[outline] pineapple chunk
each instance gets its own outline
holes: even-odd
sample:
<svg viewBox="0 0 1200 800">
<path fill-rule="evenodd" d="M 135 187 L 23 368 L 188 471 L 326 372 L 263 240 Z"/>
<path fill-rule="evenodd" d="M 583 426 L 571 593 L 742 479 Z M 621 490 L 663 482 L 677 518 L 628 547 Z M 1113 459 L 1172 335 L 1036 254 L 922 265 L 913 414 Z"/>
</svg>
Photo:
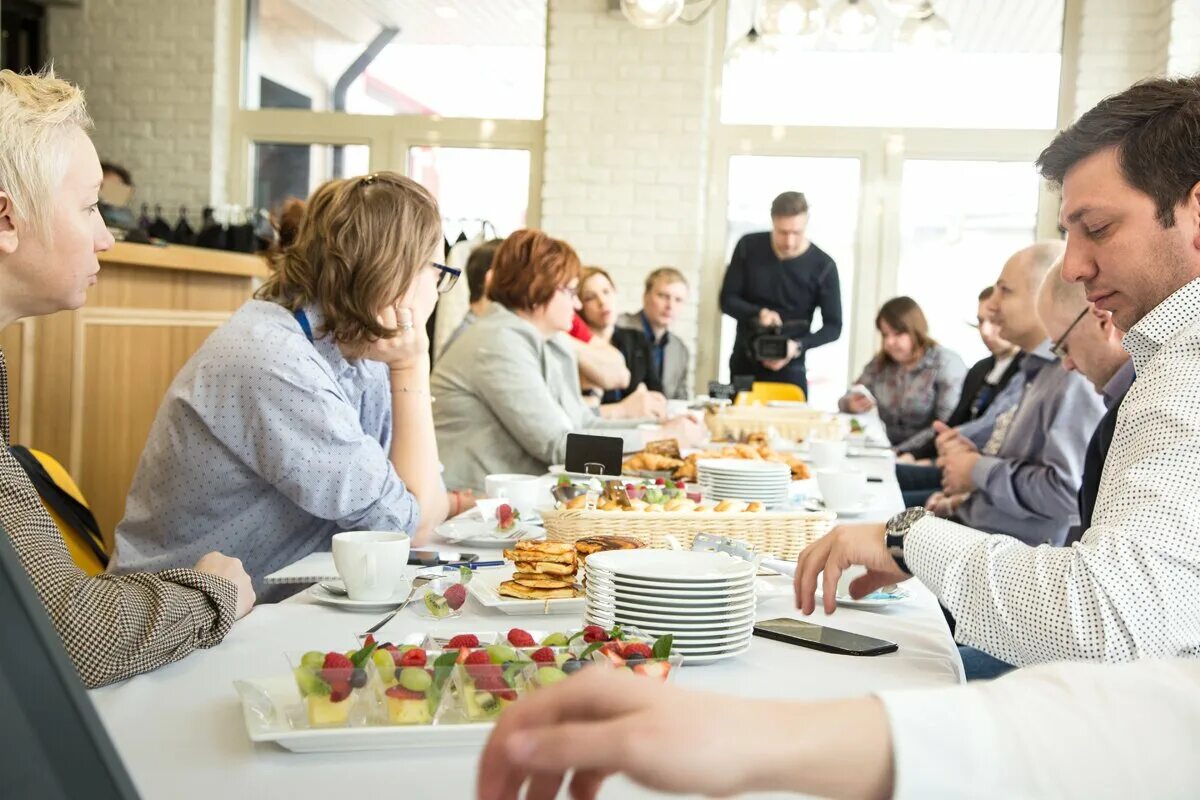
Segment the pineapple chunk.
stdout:
<svg viewBox="0 0 1200 800">
<path fill-rule="evenodd" d="M 348 720 L 351 704 L 349 698 L 339 702 L 332 702 L 328 695 L 310 695 L 305 698 L 307 706 L 309 724 L 313 727 L 326 727 L 345 726 Z"/>
</svg>

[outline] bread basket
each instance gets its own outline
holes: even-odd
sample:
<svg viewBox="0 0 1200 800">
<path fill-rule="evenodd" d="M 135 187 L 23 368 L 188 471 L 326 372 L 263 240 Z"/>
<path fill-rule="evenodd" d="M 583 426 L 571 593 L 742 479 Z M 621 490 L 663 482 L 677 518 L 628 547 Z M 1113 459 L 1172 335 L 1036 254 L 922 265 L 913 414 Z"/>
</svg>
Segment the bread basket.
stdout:
<svg viewBox="0 0 1200 800">
<path fill-rule="evenodd" d="M 572 543 L 581 538 L 597 535 L 614 535 L 635 538 L 648 547 L 668 549 L 667 535 L 673 536 L 684 548 L 689 548 L 696 533 L 702 532 L 734 538 L 745 542 L 762 552 L 770 552 L 785 560 L 795 559 L 802 549 L 829 531 L 837 516 L 831 512 L 756 512 L 729 513 L 685 511 L 675 512 L 638 512 L 574 510 L 545 508 L 540 510 L 548 541 Z"/>
<path fill-rule="evenodd" d="M 742 441 L 750 434 L 766 434 L 769 428 L 774 428 L 780 436 L 795 441 L 802 441 L 812 438 L 842 439 L 846 436 L 845 423 L 835 415 L 807 409 L 780 408 L 756 405 L 752 406 L 732 406 L 713 409 L 706 413 L 705 420 L 714 440 L 725 440 Z"/>
</svg>

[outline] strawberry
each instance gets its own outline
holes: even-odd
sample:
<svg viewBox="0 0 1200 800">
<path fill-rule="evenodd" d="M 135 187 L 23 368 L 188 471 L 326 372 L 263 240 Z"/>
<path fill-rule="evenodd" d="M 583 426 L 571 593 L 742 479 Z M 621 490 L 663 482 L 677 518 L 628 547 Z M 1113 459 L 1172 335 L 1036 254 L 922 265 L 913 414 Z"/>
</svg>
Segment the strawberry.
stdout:
<svg viewBox="0 0 1200 800">
<path fill-rule="evenodd" d="M 365 638 L 364 643 L 364 648 L 369 647 L 376 645 L 376 641 L 372 634 L 368 634 Z"/>
<path fill-rule="evenodd" d="M 493 692 L 499 699 L 507 701 L 515 701 L 518 699 L 518 695 L 516 691 L 512 689 L 501 689 Z"/>
<path fill-rule="evenodd" d="M 476 665 L 467 665 L 465 668 L 468 674 L 480 688 L 491 690 L 489 687 L 507 688 L 503 680 L 501 665 L 481 664 Z"/>
<path fill-rule="evenodd" d="M 422 692 L 415 692 L 408 690 L 397 684 L 387 689 L 385 693 L 389 696 L 398 699 L 424 699 L 426 695 Z"/>
<path fill-rule="evenodd" d="M 530 633 L 522 629 L 514 628 L 508 632 L 507 637 L 509 643 L 515 647 L 535 647 L 537 643 Z"/>
<path fill-rule="evenodd" d="M 604 629 L 597 625 L 588 625 L 583 630 L 583 638 L 586 643 L 602 642 L 610 640 L 609 634 Z"/>
<path fill-rule="evenodd" d="M 639 663 L 631 667 L 635 673 L 664 680 L 668 677 L 670 666 L 668 662 L 664 660 L 653 660 Z"/>
<path fill-rule="evenodd" d="M 480 644 L 478 637 L 473 634 L 460 634 L 451 638 L 447 644 L 447 649 L 468 648 L 477 648 Z"/>
<path fill-rule="evenodd" d="M 415 648 L 405 652 L 401 655 L 397 665 L 403 667 L 422 667 L 426 665 L 427 661 L 427 654 L 425 650 L 419 648 Z"/>
<path fill-rule="evenodd" d="M 685 485 L 684 481 L 680 480 L 675 482 L 675 488 L 682 490 L 685 489 Z"/>
<path fill-rule="evenodd" d="M 351 685 L 349 680 L 338 680 L 330 683 L 331 689 L 330 700 L 335 703 L 340 702 L 348 698 L 351 693 Z"/>
<path fill-rule="evenodd" d="M 487 652 L 483 650 L 477 650 L 470 653 L 466 658 L 464 663 L 470 665 L 483 665 L 491 663 L 490 658 Z"/>
<path fill-rule="evenodd" d="M 322 669 L 318 671 L 319 678 L 331 685 L 346 683 L 348 692 L 350 679 L 354 669 L 353 662 L 344 654 L 337 652 L 328 652 L 325 657 Z"/>
<path fill-rule="evenodd" d="M 554 651 L 549 647 L 542 647 L 531 654 L 531 659 L 536 662 L 545 663 L 556 663 L 556 657 Z"/>
<path fill-rule="evenodd" d="M 653 653 L 649 645 L 639 642 L 625 643 L 625 647 L 620 651 L 623 658 L 628 659 L 635 655 L 640 656 L 646 659 L 653 659 Z"/>
<path fill-rule="evenodd" d="M 655 479 L 655 484 L 658 486 L 665 486 L 666 482 L 665 478 L 661 477 Z"/>
<path fill-rule="evenodd" d="M 456 610 L 462 607 L 465 602 L 466 596 L 466 588 L 462 583 L 452 585 L 445 591 L 444 596 L 447 603 L 452 610 Z"/>
</svg>

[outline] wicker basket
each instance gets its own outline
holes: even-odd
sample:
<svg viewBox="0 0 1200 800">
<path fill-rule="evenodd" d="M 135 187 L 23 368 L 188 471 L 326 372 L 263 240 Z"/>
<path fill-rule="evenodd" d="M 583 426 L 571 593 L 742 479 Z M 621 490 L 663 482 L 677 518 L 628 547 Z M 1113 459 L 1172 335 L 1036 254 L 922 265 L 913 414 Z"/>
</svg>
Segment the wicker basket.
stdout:
<svg viewBox="0 0 1200 800">
<path fill-rule="evenodd" d="M 813 437 L 836 439 L 845 438 L 844 422 L 834 415 L 813 410 L 759 406 L 733 406 L 716 409 L 706 414 L 705 420 L 714 440 L 729 439 L 740 441 L 751 433 L 765 433 L 772 427 L 783 437 L 795 441 L 803 441 Z"/>
<path fill-rule="evenodd" d="M 725 536 L 746 542 L 761 552 L 768 552 L 786 560 L 794 560 L 802 549 L 829 531 L 837 515 L 831 512 L 761 512 L 755 513 L 679 512 L 632 512 L 541 509 L 541 513 L 549 542 L 569 542 L 592 535 L 615 535 L 635 538 L 652 548 L 668 549 L 667 534 L 675 537 L 683 548 L 689 548 L 696 533 L 702 532 Z"/>
</svg>

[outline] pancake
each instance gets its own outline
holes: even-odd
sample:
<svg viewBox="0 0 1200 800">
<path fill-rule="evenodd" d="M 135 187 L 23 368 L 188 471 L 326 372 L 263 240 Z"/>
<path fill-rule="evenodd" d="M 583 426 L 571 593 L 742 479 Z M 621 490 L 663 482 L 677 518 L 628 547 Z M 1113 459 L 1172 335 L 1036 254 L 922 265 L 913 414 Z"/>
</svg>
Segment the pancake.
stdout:
<svg viewBox="0 0 1200 800">
<path fill-rule="evenodd" d="M 519 561 L 515 562 L 515 570 L 520 573 L 537 573 L 550 576 L 571 576 L 575 574 L 576 569 L 575 565 L 571 565 L 551 562 L 534 562 Z"/>
<path fill-rule="evenodd" d="M 527 588 L 546 589 L 552 589 L 569 588 L 574 586 L 574 578 L 561 579 L 536 573 L 528 573 L 518 572 L 513 575 L 512 581 Z"/>
<path fill-rule="evenodd" d="M 500 595 L 513 598 L 534 600 L 567 599 L 578 597 L 579 593 L 573 588 L 540 589 L 523 586 L 513 581 L 506 581 L 501 583 L 498 590 Z"/>
</svg>

